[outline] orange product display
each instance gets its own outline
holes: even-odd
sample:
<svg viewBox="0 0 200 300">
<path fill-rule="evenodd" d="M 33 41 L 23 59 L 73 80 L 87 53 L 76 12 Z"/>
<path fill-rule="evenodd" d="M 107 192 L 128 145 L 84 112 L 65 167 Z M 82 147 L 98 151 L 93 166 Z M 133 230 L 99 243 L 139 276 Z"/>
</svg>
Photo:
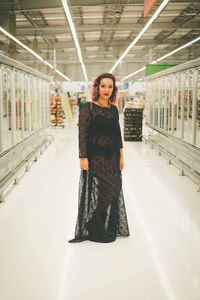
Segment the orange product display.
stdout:
<svg viewBox="0 0 200 300">
<path fill-rule="evenodd" d="M 51 124 L 53 124 L 53 126 L 62 126 L 64 128 L 65 126 L 64 121 L 65 117 L 65 113 L 62 105 L 62 101 L 60 96 L 58 93 L 54 95 L 52 94 L 50 98 L 50 106 L 51 120 Z"/>
</svg>

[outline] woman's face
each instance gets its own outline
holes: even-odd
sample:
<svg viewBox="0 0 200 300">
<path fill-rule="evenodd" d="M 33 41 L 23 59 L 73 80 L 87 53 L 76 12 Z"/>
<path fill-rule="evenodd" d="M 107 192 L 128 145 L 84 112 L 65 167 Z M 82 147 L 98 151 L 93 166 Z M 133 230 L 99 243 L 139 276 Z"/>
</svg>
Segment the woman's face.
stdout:
<svg viewBox="0 0 200 300">
<path fill-rule="evenodd" d="M 113 88 L 113 80 L 109 78 L 104 78 L 102 79 L 101 80 L 99 86 L 99 93 L 100 97 L 106 100 L 107 100 L 111 97 L 113 90 L 114 86 Z"/>
</svg>

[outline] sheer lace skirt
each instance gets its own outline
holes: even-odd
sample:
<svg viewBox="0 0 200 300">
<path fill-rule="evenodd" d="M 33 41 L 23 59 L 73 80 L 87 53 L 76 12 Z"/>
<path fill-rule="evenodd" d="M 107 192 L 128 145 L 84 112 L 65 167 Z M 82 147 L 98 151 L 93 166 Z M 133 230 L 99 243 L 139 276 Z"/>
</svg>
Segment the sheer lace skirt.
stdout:
<svg viewBox="0 0 200 300">
<path fill-rule="evenodd" d="M 129 231 L 123 194 L 122 187 L 122 176 L 119 167 L 119 160 L 116 154 L 109 158 L 96 156 L 89 160 L 89 171 L 81 170 L 79 182 L 79 193 L 78 214 L 75 231 L 75 238 L 69 242 L 76 242 L 88 239 L 92 241 L 101 242 L 111 242 L 115 240 L 117 236 L 129 236 Z"/>
</svg>

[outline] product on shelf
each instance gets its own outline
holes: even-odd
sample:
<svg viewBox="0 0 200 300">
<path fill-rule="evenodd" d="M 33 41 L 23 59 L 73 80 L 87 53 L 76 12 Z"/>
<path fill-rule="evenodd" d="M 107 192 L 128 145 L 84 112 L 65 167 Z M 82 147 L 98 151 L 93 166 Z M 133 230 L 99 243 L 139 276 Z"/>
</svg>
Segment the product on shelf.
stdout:
<svg viewBox="0 0 200 300">
<path fill-rule="evenodd" d="M 65 115 L 62 104 L 61 98 L 59 93 L 54 94 L 56 95 L 52 94 L 50 100 L 50 108 L 51 120 L 51 124 L 54 126 L 62 126 L 63 128 L 65 127 L 64 123 Z"/>
<path fill-rule="evenodd" d="M 124 109 L 124 140 L 127 141 L 142 141 L 142 129 L 143 111 L 143 107 L 142 109 L 140 105 L 134 105 L 136 104 L 129 102 L 131 103 L 127 103 Z"/>
</svg>

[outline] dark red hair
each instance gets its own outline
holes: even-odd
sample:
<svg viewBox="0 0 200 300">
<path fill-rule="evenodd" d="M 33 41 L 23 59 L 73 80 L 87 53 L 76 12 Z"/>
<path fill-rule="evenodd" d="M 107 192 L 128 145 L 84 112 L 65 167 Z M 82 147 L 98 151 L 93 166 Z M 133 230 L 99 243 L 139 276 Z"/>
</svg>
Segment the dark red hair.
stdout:
<svg viewBox="0 0 200 300">
<path fill-rule="evenodd" d="M 118 88 L 116 85 L 116 78 L 110 73 L 104 73 L 100 75 L 93 81 L 92 92 L 92 99 L 93 101 L 97 101 L 99 97 L 99 85 L 102 79 L 107 78 L 108 78 L 112 79 L 113 83 L 113 91 L 111 97 L 109 98 L 110 102 L 115 103 L 117 94 Z"/>
</svg>

